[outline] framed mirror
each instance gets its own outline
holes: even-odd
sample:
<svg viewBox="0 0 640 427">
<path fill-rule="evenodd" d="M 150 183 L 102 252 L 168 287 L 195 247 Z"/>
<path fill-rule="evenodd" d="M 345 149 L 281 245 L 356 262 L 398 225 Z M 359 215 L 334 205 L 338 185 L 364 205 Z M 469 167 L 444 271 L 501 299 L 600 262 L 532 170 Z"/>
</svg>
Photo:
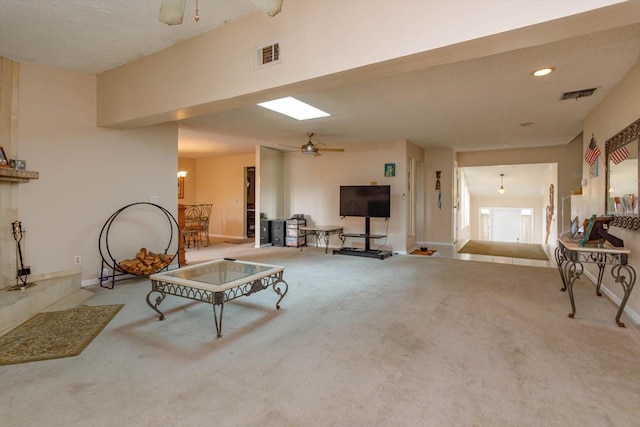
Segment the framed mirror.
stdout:
<svg viewBox="0 0 640 427">
<path fill-rule="evenodd" d="M 640 119 L 639 119 L 605 142 L 606 164 L 606 179 L 605 212 L 614 217 L 612 226 L 636 230 L 640 229 L 640 221 L 639 202 L 638 198 L 640 185 L 639 176 L 638 147 L 640 143 Z"/>
</svg>

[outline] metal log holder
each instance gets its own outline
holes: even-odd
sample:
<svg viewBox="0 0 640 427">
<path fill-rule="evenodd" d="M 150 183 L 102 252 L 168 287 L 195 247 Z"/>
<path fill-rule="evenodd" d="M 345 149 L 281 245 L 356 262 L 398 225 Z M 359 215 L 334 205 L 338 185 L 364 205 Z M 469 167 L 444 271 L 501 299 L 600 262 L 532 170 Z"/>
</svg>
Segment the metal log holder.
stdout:
<svg viewBox="0 0 640 427">
<path fill-rule="evenodd" d="M 173 255 L 173 259 L 178 262 L 178 267 L 180 267 L 178 256 L 180 235 L 178 222 L 170 212 L 161 206 L 153 203 L 145 202 L 137 202 L 122 207 L 112 214 L 102 227 L 99 238 L 99 251 L 102 259 L 99 279 L 101 288 L 113 289 L 117 281 L 133 279 L 139 277 L 148 277 L 148 274 L 143 275 L 139 275 L 126 271 L 120 267 L 116 257 L 112 253 L 109 246 L 109 233 L 115 219 L 126 210 L 134 207 L 147 205 L 159 209 L 166 217 L 170 230 L 169 241 L 163 253 L 167 255 L 175 237 L 179 243 L 176 246 L 176 251 Z M 168 270 L 169 265 L 155 272 Z"/>
<path fill-rule="evenodd" d="M 28 283 L 27 278 L 31 273 L 30 267 L 24 265 L 21 243 L 22 240 L 26 231 L 24 230 L 20 221 L 14 221 L 12 224 L 12 231 L 13 237 L 16 242 L 16 256 L 18 262 L 16 276 L 16 285 L 7 289 L 12 290 L 21 290 L 35 285 L 35 283 Z"/>
</svg>

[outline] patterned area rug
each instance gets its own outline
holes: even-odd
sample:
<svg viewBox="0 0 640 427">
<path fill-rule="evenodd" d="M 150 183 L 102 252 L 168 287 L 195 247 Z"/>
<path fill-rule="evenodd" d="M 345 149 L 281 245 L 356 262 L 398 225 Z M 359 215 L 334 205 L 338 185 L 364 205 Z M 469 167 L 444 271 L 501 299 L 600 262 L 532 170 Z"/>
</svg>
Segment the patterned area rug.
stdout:
<svg viewBox="0 0 640 427">
<path fill-rule="evenodd" d="M 547 256 L 540 244 L 514 243 L 502 242 L 484 241 L 470 240 L 466 245 L 457 252 L 460 253 L 465 253 L 487 255 L 517 258 L 544 260 L 548 260 Z"/>
<path fill-rule="evenodd" d="M 79 355 L 115 316 L 124 305 L 88 306 L 81 306 L 63 311 L 40 313 L 23 323 L 0 338 L 0 365 L 5 365 L 60 358 L 75 356 Z"/>
</svg>

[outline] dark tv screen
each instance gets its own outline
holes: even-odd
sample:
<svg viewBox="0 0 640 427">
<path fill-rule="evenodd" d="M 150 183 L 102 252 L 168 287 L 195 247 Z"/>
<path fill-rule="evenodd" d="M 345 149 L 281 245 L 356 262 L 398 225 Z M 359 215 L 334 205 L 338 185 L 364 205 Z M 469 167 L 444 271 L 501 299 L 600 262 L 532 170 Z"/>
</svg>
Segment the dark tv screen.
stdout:
<svg viewBox="0 0 640 427">
<path fill-rule="evenodd" d="M 340 186 L 340 216 L 371 217 L 390 218 L 390 185 L 384 185 L 382 186 Z"/>
</svg>

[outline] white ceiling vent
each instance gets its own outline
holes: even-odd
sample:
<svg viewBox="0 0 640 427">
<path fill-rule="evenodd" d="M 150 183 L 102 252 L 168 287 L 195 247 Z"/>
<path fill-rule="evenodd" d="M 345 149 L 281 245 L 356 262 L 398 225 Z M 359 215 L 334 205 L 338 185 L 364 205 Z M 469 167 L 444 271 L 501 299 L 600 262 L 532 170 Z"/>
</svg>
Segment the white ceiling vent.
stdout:
<svg viewBox="0 0 640 427">
<path fill-rule="evenodd" d="M 256 67 L 258 68 L 276 63 L 278 63 L 280 59 L 279 43 L 276 42 L 265 46 L 259 47 L 256 50 Z"/>
<path fill-rule="evenodd" d="M 597 88 L 589 88 L 591 89 L 586 89 L 569 92 L 565 92 L 560 99 L 561 100 L 576 99 L 576 100 L 583 97 L 587 97 L 593 95 Z"/>
</svg>

